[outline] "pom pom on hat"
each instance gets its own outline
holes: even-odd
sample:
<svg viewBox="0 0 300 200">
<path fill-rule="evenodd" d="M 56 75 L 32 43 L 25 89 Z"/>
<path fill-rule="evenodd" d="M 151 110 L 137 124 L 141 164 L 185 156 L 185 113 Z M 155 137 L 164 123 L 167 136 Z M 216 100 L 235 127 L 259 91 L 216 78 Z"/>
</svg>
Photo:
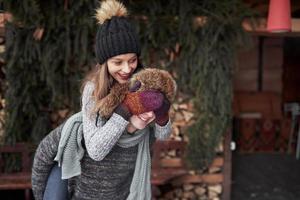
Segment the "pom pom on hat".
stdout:
<svg viewBox="0 0 300 200">
<path fill-rule="evenodd" d="M 115 0 L 107 0 L 102 2 L 100 7 L 97 9 L 96 10 L 96 14 L 95 16 L 99 24 L 103 24 L 105 20 L 109 20 L 110 19 L 114 16 L 120 17 L 124 17 L 128 15 L 128 14 L 127 10 L 123 4 Z"/>
</svg>

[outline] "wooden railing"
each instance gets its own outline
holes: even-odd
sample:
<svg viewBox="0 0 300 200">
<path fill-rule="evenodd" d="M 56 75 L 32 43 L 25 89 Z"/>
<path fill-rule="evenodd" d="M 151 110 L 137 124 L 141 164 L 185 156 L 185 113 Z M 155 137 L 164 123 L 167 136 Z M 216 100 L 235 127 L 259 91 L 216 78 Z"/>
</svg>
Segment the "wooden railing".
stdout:
<svg viewBox="0 0 300 200">
<path fill-rule="evenodd" d="M 32 159 L 32 155 L 31 157 L 32 152 L 28 146 L 26 144 L 22 143 L 17 143 L 16 145 L 10 146 L 11 145 L 0 146 L 0 190 L 24 190 L 25 192 L 25 198 L 26 200 L 30 200 L 31 198 L 31 173 Z M 21 160 L 21 169 L 17 171 L 9 172 L 5 172 L 4 169 L 6 164 L 5 161 L 5 155 L 8 156 L 9 154 L 13 155 L 20 156 Z"/>
</svg>

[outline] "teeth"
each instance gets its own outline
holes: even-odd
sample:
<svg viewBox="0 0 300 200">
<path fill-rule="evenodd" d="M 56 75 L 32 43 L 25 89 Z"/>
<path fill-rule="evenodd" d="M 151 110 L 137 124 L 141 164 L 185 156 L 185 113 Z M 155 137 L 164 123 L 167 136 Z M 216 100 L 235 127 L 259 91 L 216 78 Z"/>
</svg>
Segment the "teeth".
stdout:
<svg viewBox="0 0 300 200">
<path fill-rule="evenodd" d="M 122 77 L 128 77 L 130 75 L 126 75 L 118 74 Z"/>
<path fill-rule="evenodd" d="M 142 119 L 144 121 L 145 121 L 147 120 L 142 117 L 139 118 Z"/>
</svg>

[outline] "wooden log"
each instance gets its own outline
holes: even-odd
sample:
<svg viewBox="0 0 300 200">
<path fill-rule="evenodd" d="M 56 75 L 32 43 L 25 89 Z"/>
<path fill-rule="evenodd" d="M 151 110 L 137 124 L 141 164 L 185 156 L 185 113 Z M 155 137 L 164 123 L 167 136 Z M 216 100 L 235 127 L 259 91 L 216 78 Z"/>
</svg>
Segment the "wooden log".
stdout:
<svg viewBox="0 0 300 200">
<path fill-rule="evenodd" d="M 183 161 L 182 159 L 178 158 L 173 158 L 169 159 L 163 159 L 160 161 L 161 167 L 170 167 L 174 168 L 178 167 L 182 167 L 184 166 Z"/>
<path fill-rule="evenodd" d="M 172 183 L 174 186 L 181 185 L 184 183 L 191 183 L 196 184 L 200 183 L 213 184 L 218 184 L 222 183 L 224 178 L 222 174 L 204 174 L 202 175 L 184 175 L 172 181 Z"/>
<path fill-rule="evenodd" d="M 222 157 L 216 157 L 211 164 L 210 167 L 222 167 L 224 164 L 224 158 Z"/>
</svg>

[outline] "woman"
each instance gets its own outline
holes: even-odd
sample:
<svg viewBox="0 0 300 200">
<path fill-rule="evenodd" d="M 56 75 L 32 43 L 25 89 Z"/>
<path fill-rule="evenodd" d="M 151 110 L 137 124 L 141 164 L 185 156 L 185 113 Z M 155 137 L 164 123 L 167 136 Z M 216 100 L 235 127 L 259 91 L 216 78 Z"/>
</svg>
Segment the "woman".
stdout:
<svg viewBox="0 0 300 200">
<path fill-rule="evenodd" d="M 114 112 L 108 120 L 98 115 L 98 111 L 101 107 L 103 98 L 116 88 L 122 87 L 141 66 L 139 62 L 140 48 L 136 33 L 126 17 L 127 13 L 126 8 L 120 3 L 114 0 L 107 0 L 101 4 L 96 16 L 99 24 L 96 40 L 96 56 L 98 63 L 95 70 L 87 78 L 83 85 L 82 102 L 82 111 L 54 130 L 42 140 L 36 152 L 32 172 L 32 189 L 36 199 L 106 199 L 110 200 L 139 199 L 151 199 L 149 163 L 149 141 L 153 141 L 154 136 L 159 139 L 166 139 L 170 135 L 171 126 L 168 114 L 170 104 L 161 92 L 152 90 L 137 92 L 140 84 L 138 83 L 132 87 L 122 103 L 115 108 Z M 81 141 L 78 143 L 70 143 L 70 138 L 76 138 L 72 141 Z M 155 122 L 153 127 L 149 126 L 150 122 Z M 68 132 L 77 132 L 70 136 Z M 73 146 L 77 146 L 75 151 Z"/>
</svg>

